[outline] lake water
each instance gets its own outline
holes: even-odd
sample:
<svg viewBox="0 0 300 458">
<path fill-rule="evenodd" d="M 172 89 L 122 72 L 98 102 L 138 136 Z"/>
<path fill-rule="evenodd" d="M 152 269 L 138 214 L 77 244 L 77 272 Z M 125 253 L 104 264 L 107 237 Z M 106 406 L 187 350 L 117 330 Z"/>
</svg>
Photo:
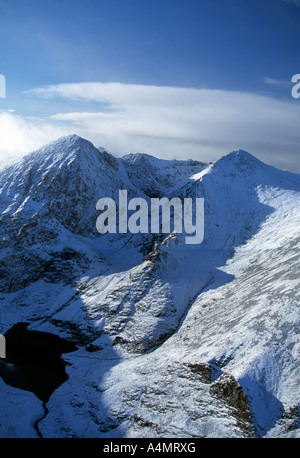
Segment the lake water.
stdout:
<svg viewBox="0 0 300 458">
<path fill-rule="evenodd" d="M 62 354 L 74 351 L 78 348 L 72 342 L 49 333 L 27 330 L 29 323 L 18 323 L 5 333 L 6 345 L 6 359 L 0 359 L 0 375 L 6 384 L 15 387 L 33 392 L 45 404 L 53 392 L 57 388 L 68 379 L 65 369 L 66 363 L 61 357 Z"/>
</svg>

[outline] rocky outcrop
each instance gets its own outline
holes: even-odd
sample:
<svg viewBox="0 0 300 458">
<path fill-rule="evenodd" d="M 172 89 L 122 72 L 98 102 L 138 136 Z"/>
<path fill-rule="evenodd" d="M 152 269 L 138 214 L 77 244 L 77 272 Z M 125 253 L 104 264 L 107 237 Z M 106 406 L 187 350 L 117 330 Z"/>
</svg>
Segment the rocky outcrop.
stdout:
<svg viewBox="0 0 300 458">
<path fill-rule="evenodd" d="M 218 398 L 232 408 L 232 415 L 236 418 L 238 426 L 250 437 L 254 437 L 255 433 L 253 422 L 246 394 L 239 383 L 231 374 L 224 373 L 210 386 L 210 393 Z"/>
</svg>

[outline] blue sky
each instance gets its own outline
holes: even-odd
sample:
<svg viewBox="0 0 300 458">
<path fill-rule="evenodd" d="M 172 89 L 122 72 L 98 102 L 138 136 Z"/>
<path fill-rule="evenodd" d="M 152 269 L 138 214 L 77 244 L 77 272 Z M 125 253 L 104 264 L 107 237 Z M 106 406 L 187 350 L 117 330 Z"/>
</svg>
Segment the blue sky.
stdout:
<svg viewBox="0 0 300 458">
<path fill-rule="evenodd" d="M 65 134 L 77 133 L 117 154 L 141 151 L 164 157 L 192 157 L 205 160 L 214 160 L 236 148 L 246 149 L 263 160 L 283 168 L 300 171 L 298 151 L 300 136 L 300 99 L 291 98 L 291 77 L 300 71 L 299 53 L 300 0 L 51 0 L 0 0 L 0 73 L 6 77 L 6 99 L 0 99 L 0 148 L 1 160 L 23 153 Z"/>
</svg>

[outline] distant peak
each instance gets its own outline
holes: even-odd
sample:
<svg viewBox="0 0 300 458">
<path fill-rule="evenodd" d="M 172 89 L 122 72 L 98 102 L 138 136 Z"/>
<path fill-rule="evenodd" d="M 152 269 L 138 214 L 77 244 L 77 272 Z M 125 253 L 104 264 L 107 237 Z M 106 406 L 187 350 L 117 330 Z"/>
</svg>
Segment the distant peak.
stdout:
<svg viewBox="0 0 300 458">
<path fill-rule="evenodd" d="M 240 159 L 246 159 L 257 160 L 255 156 L 248 152 L 242 149 L 237 149 L 228 154 L 227 156 L 234 156 Z"/>
<path fill-rule="evenodd" d="M 59 138 L 68 140 L 69 139 L 70 141 L 74 141 L 82 139 L 83 138 L 76 134 L 69 134 L 71 135 L 67 135 Z"/>
<path fill-rule="evenodd" d="M 242 149 L 238 149 L 231 152 L 225 156 L 223 157 L 226 157 L 230 159 L 245 160 L 254 160 L 258 161 L 258 160 L 255 156 L 248 152 Z"/>
<path fill-rule="evenodd" d="M 72 135 L 63 136 L 47 144 L 38 150 L 38 152 L 43 153 L 50 153 L 55 152 L 63 153 L 72 152 L 77 153 L 81 150 L 90 149 L 95 149 L 95 151 L 98 151 L 96 147 L 88 140 L 83 138 L 76 134 L 70 134 Z"/>
<path fill-rule="evenodd" d="M 218 161 L 213 164 L 213 168 L 220 168 L 225 169 L 232 168 L 237 169 L 242 172 L 251 171 L 259 167 L 263 167 L 267 164 L 265 164 L 253 155 L 246 151 L 241 149 L 237 149 L 222 157 Z"/>
<path fill-rule="evenodd" d="M 71 149 L 77 149 L 80 145 L 82 141 L 84 141 L 85 140 L 75 134 L 64 136 L 63 136 L 56 139 L 48 143 L 29 154 L 29 156 L 34 155 L 41 155 L 58 151 L 68 151 Z M 86 142 L 88 142 L 87 139 Z"/>
<path fill-rule="evenodd" d="M 155 159 L 153 160 L 158 160 L 160 159 L 156 158 L 153 156 L 146 153 L 128 153 L 122 157 L 122 160 L 132 162 L 130 163 L 141 162 L 145 162 L 146 160 L 150 160 Z"/>
<path fill-rule="evenodd" d="M 73 146 L 76 144 L 80 144 L 83 142 L 91 143 L 89 141 L 81 137 L 76 134 L 71 134 L 69 135 L 60 137 L 46 146 L 54 146 L 58 145 L 59 146 L 63 145 L 68 146 Z"/>
</svg>

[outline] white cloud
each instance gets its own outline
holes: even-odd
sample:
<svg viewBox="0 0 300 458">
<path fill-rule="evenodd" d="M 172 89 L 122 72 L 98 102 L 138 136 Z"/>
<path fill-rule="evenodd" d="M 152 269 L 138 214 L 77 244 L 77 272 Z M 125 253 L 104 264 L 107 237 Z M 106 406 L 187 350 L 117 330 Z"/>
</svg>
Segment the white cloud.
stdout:
<svg viewBox="0 0 300 458">
<path fill-rule="evenodd" d="M 10 111 L 0 113 L 0 164 L 2 165 L 7 163 L 17 157 L 19 157 L 40 147 L 44 144 L 55 139 L 60 136 L 64 135 L 68 132 L 63 125 L 61 129 L 49 122 L 38 120 L 30 120 L 14 114 L 14 111 L 8 110 Z"/>
<path fill-rule="evenodd" d="M 16 147 L 23 148 L 25 143 L 28 150 L 31 142 L 37 147 L 40 143 L 53 140 L 59 136 L 69 133 L 76 133 L 90 140 L 97 146 L 102 146 L 117 154 L 132 152 L 146 152 L 160 157 L 193 158 L 207 161 L 217 159 L 222 155 L 238 148 L 247 150 L 261 159 L 280 167 L 299 171 L 299 148 L 300 140 L 299 117 L 300 104 L 293 99 L 286 101 L 251 93 L 232 91 L 135 85 L 127 85 L 119 83 L 74 83 L 38 88 L 27 93 L 31 96 L 53 99 L 64 99 L 67 111 L 69 99 L 71 107 L 77 100 L 76 107 L 82 105 L 82 110 L 56 113 L 46 121 L 25 120 L 10 114 L 10 132 L 2 129 L 0 120 L 0 141 L 2 131 L 6 139 L 7 150 L 10 148 L 10 138 Z M 86 109 L 90 102 L 97 106 L 97 111 L 90 112 Z M 20 129 L 22 140 L 16 142 Z M 17 134 L 15 139 L 13 133 L 14 129 Z"/>
<path fill-rule="evenodd" d="M 265 77 L 264 80 L 265 83 L 269 85 L 275 86 L 279 86 L 283 87 L 288 88 L 292 86 L 292 84 L 291 80 L 289 81 L 284 80 L 280 80 L 268 77 Z"/>
</svg>

